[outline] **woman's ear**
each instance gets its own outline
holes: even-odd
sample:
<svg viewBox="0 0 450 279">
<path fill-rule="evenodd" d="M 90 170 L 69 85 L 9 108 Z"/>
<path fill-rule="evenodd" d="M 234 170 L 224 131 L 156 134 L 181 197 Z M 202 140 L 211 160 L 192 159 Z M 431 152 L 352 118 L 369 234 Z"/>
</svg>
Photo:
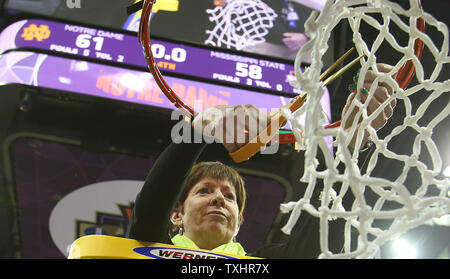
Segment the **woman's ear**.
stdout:
<svg viewBox="0 0 450 279">
<path fill-rule="evenodd" d="M 183 216 L 179 208 L 177 206 L 172 212 L 170 216 L 170 220 L 172 224 L 178 227 L 182 227 L 183 225 L 182 216 Z"/>
</svg>

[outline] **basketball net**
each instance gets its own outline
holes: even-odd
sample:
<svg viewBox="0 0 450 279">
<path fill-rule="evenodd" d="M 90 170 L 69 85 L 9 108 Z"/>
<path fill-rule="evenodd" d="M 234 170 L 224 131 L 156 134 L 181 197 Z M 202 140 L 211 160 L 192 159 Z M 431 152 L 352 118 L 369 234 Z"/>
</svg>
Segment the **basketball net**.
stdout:
<svg viewBox="0 0 450 279">
<path fill-rule="evenodd" d="M 228 0 L 224 7 L 218 6 L 213 9 L 208 9 L 209 19 L 216 26 L 211 30 L 205 30 L 209 37 L 205 40 L 204 44 L 220 47 L 233 48 L 240 50 L 256 44 L 265 42 L 264 37 L 269 33 L 269 29 L 273 27 L 273 22 L 278 15 L 268 6 L 259 0 Z"/>
<path fill-rule="evenodd" d="M 287 224 L 281 230 L 289 235 L 303 210 L 320 219 L 320 258 L 380 258 L 380 247 L 411 229 L 427 223 L 449 224 L 443 222 L 450 212 L 450 182 L 448 178 L 439 178 L 443 165 L 440 153 L 432 137 L 433 129 L 449 116 L 450 104 L 424 123 L 426 115 L 430 113 L 428 108 L 432 101 L 449 94 L 450 78 L 441 83 L 437 79 L 442 67 L 450 62 L 448 54 L 448 27 L 421 9 L 419 0 L 410 0 L 410 9 L 406 10 L 399 5 L 386 0 L 329 0 L 320 14 L 313 12 L 305 24 L 306 32 L 310 39 L 297 54 L 295 65 L 297 70 L 294 85 L 309 93 L 306 104 L 297 112 L 284 111 L 285 118 L 290 119 L 294 131 L 303 131 L 296 134 L 297 140 L 305 149 L 304 174 L 300 180 L 308 185 L 304 195 L 300 200 L 281 204 L 281 212 L 290 214 Z M 322 57 L 328 49 L 328 40 L 334 27 L 342 20 L 347 20 L 353 32 L 353 42 L 359 54 L 366 54 L 362 61 L 359 76 L 364 77 L 370 66 L 377 75 L 373 85 L 368 91 L 368 98 L 363 104 L 355 98 L 350 109 L 359 108 L 358 116 L 346 132 L 343 128 L 347 120 L 345 115 L 339 128 L 323 129 L 325 121 L 320 103 L 324 90 L 319 79 L 323 65 Z M 404 120 L 382 139 L 369 123 L 395 98 L 397 103 L 394 113 L 401 105 L 406 113 Z M 376 68 L 377 54 L 382 44 L 386 44 L 402 56 L 389 73 L 381 73 Z M 366 108 L 378 84 L 383 82 L 392 87 L 395 93 L 369 116 Z M 414 44 L 417 38 L 423 41 L 425 46 L 435 59 L 434 69 L 427 78 L 419 59 L 414 55 Z M 344 243 L 341 251 L 330 251 L 328 239 L 330 223 L 339 219 L 344 222 Z M 416 71 L 417 85 L 403 88 L 394 79 L 396 74 L 408 60 L 412 60 Z M 379 178 L 373 171 L 384 159 L 393 160 L 400 164 L 400 172 L 395 179 Z M 358 166 L 364 130 L 368 133 L 374 145 L 374 151 L 367 157 L 367 169 L 364 174 Z M 415 138 L 408 154 L 396 154 L 391 148 L 391 141 L 406 133 Z M 436 46 L 428 35 L 418 30 L 416 25 L 418 18 L 423 18 L 427 25 L 435 27 L 444 37 L 442 46 Z M 373 44 L 369 45 L 359 31 L 362 23 L 370 25 L 379 32 Z M 394 24 L 409 35 L 407 46 L 401 46 L 387 27 Z M 420 185 L 414 189 L 405 183 L 407 177 L 413 170 L 420 173 Z M 299 71 L 300 63 L 307 52 L 311 52 L 312 64 L 303 73 Z M 320 150 L 325 156 L 326 170 L 317 170 L 317 156 Z M 426 94 L 426 99 L 416 108 L 410 100 L 416 94 Z M 355 130 L 357 134 L 355 152 L 350 151 L 348 145 Z M 331 152 L 325 139 L 328 135 L 333 137 L 336 154 Z M 346 209 L 343 202 L 349 195 L 353 196 L 351 207 Z M 304 126 L 296 120 L 302 112 L 307 112 Z M 368 201 L 367 192 L 377 197 L 372 205 Z M 318 201 L 312 201 L 313 193 L 318 190 L 321 194 Z M 431 165 L 422 160 L 423 156 L 431 157 Z M 377 225 L 378 221 L 389 222 L 388 227 Z M 363 86 L 363 79 L 358 80 L 358 92 Z M 361 120 L 361 128 L 357 130 L 357 119 Z M 409 18 L 405 23 L 400 17 Z M 374 19 L 375 14 L 382 20 Z M 394 203 L 395 207 L 387 206 Z"/>
</svg>

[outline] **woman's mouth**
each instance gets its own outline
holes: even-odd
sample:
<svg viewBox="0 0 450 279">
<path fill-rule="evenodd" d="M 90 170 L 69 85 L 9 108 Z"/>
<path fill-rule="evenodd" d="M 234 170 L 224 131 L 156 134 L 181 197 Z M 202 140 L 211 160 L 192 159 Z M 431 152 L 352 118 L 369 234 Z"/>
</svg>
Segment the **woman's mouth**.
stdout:
<svg viewBox="0 0 450 279">
<path fill-rule="evenodd" d="M 206 214 L 209 215 L 219 216 L 223 218 L 227 219 L 227 217 L 223 212 L 219 211 L 211 211 Z"/>
</svg>

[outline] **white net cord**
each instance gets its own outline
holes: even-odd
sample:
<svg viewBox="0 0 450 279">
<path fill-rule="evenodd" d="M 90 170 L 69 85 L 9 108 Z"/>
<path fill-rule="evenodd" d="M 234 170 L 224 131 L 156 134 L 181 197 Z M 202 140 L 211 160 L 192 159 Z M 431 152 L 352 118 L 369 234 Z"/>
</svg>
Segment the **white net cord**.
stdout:
<svg viewBox="0 0 450 279">
<path fill-rule="evenodd" d="M 448 53 L 448 27 L 420 8 L 416 0 L 410 0 L 410 9 L 406 10 L 399 5 L 386 0 L 329 0 L 320 14 L 314 12 L 305 24 L 306 32 L 310 39 L 297 54 L 295 68 L 299 70 L 300 62 L 307 53 L 311 52 L 312 64 L 303 73 L 297 70 L 295 85 L 308 93 L 307 101 L 302 110 L 285 117 L 296 120 L 298 113 L 306 112 L 306 119 L 304 127 L 292 120 L 293 130 L 302 131 L 302 138 L 296 138 L 304 146 L 305 152 L 304 176 L 300 180 L 308 185 L 302 199 L 281 205 L 282 212 L 290 213 L 289 220 L 281 230 L 289 235 L 303 210 L 320 219 L 320 258 L 380 258 L 380 246 L 411 229 L 424 224 L 444 224 L 450 212 L 450 182 L 448 178 L 438 178 L 443 166 L 440 152 L 432 137 L 434 128 L 450 116 L 450 104 L 423 125 L 423 119 L 429 112 L 428 108 L 434 100 L 450 93 L 450 78 L 442 82 L 436 80 L 444 65 L 450 64 Z M 353 32 L 353 42 L 359 55 L 366 54 L 361 63 L 359 76 L 364 76 L 370 66 L 378 75 L 368 92 L 368 98 L 364 103 L 354 100 L 352 107 L 360 109 L 355 120 L 347 131 L 343 129 L 347 120 L 345 115 L 340 128 L 323 129 L 325 121 L 320 104 L 321 97 L 324 92 L 319 79 L 323 66 L 322 57 L 328 49 L 328 40 L 333 29 L 341 20 L 347 20 Z M 404 108 L 406 115 L 402 123 L 393 128 L 389 135 L 381 138 L 369 123 L 394 99 Z M 383 43 L 402 55 L 390 73 L 380 73 L 375 65 L 384 61 L 377 61 L 377 51 Z M 345 222 L 344 241 L 342 251 L 330 251 L 328 245 L 329 223 L 339 219 Z M 370 99 L 379 83 L 389 84 L 395 92 L 375 112 L 369 115 L 366 110 Z M 414 43 L 417 38 L 421 39 L 428 50 L 435 58 L 434 69 L 427 78 L 420 60 L 414 55 Z M 415 67 L 417 84 L 403 89 L 395 81 L 395 75 L 407 60 L 412 60 Z M 399 175 L 394 179 L 376 176 L 373 171 L 380 163 L 380 158 L 394 160 L 402 166 Z M 374 145 L 374 151 L 367 159 L 367 170 L 363 174 L 357 165 L 364 132 L 368 133 Z M 409 154 L 396 154 L 389 146 L 399 135 L 409 131 L 414 139 Z M 444 42 L 439 46 L 435 45 L 428 35 L 417 29 L 416 22 L 421 16 L 428 26 L 434 26 L 442 35 Z M 394 24 L 410 36 L 407 46 L 401 46 L 390 32 L 389 26 Z M 368 44 L 359 30 L 363 22 L 378 30 L 374 43 Z M 414 190 L 404 183 L 411 170 L 420 172 L 420 185 Z M 311 201 L 318 181 L 322 182 L 319 206 L 315 207 Z M 427 98 L 416 109 L 410 100 L 416 94 L 427 94 Z M 324 154 L 326 170 L 317 171 L 317 155 L 320 150 Z M 355 130 L 358 134 L 354 153 L 347 147 Z M 353 195 L 352 208 L 345 208 L 342 202 L 346 195 Z M 327 136 L 333 136 L 336 153 L 331 152 L 325 140 Z M 373 205 L 367 202 L 366 194 L 369 190 L 378 196 Z M 390 221 L 388 228 L 376 225 L 378 220 Z M 431 165 L 421 161 L 422 154 L 429 154 Z M 361 78 L 357 85 L 359 91 L 364 85 Z M 396 203 L 396 208 L 385 206 L 389 203 Z M 357 119 L 363 119 L 357 131 Z M 438 194 L 430 195 L 430 189 L 436 190 Z M 405 23 L 400 17 L 406 17 L 410 20 Z M 373 19 L 376 13 L 382 20 Z"/>
<path fill-rule="evenodd" d="M 211 30 L 205 31 L 209 35 L 204 44 L 220 47 L 225 47 L 229 49 L 234 48 L 238 50 L 261 43 L 265 42 L 264 37 L 269 33 L 269 29 L 273 27 L 273 22 L 278 15 L 267 5 L 259 0 L 229 0 L 224 7 L 219 6 L 214 9 L 208 9 L 209 19 L 211 22 L 215 23 L 215 27 Z"/>
</svg>

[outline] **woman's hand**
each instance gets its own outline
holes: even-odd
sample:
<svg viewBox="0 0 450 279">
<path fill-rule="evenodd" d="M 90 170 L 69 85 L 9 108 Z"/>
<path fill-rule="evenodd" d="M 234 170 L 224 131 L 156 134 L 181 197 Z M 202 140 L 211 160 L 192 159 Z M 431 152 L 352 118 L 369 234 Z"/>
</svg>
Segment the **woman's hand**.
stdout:
<svg viewBox="0 0 450 279">
<path fill-rule="evenodd" d="M 393 93 L 392 87 L 385 83 L 379 83 L 372 96 L 367 107 L 367 113 L 370 117 L 379 107 L 383 105 L 383 108 L 373 120 L 370 125 L 377 131 L 385 125 L 393 113 L 393 109 L 396 105 L 396 101 L 394 98 L 390 103 L 383 104 Z M 343 128 L 347 131 L 349 131 L 355 120 L 359 111 L 358 107 L 354 105 L 351 113 L 349 110 L 352 106 L 353 102 L 358 101 L 364 104 L 367 100 L 369 91 L 376 77 L 375 73 L 370 70 L 365 74 L 363 87 L 358 93 L 356 90 L 356 84 L 359 76 L 355 76 L 354 83 L 349 86 L 350 94 L 342 112 Z M 357 128 L 350 143 L 349 147 L 353 149 L 356 141 L 356 136 L 361 124 L 362 119 L 361 115 L 357 121 Z M 385 64 L 377 64 L 377 68 L 379 72 L 386 73 L 390 72 L 393 68 L 392 66 Z M 365 131 L 361 147 L 365 146 L 368 140 L 368 132 Z"/>
<path fill-rule="evenodd" d="M 306 38 L 306 35 L 302 33 L 292 33 L 286 32 L 288 33 L 283 33 L 284 39 L 283 37 L 282 42 L 292 51 L 297 51 L 309 40 L 307 36 Z"/>
<path fill-rule="evenodd" d="M 216 106 L 208 108 L 200 112 L 193 120 L 192 125 L 196 132 L 208 137 L 212 137 L 221 142 L 230 153 L 235 151 L 247 143 L 264 129 L 270 122 L 270 113 L 264 112 L 252 105 L 239 105 L 235 106 Z"/>
</svg>

